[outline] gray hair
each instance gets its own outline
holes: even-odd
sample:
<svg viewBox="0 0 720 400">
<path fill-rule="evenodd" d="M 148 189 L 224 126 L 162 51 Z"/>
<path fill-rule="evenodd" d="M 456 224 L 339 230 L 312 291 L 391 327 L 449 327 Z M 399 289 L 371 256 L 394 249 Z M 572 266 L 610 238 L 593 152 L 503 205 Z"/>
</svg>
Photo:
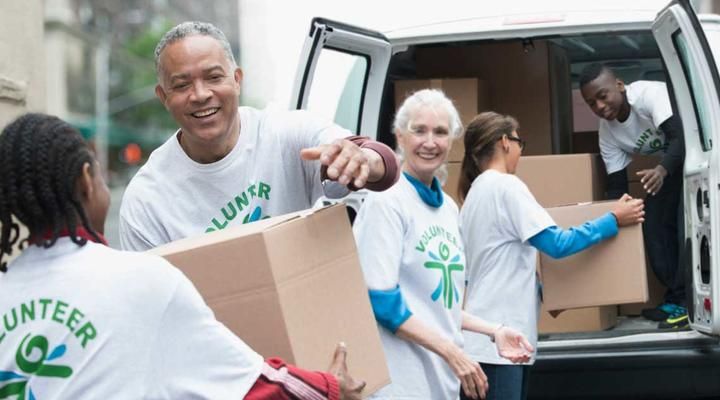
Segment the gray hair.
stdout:
<svg viewBox="0 0 720 400">
<path fill-rule="evenodd" d="M 441 90 L 435 89 L 422 89 L 407 97 L 398 110 L 393 123 L 393 127 L 395 131 L 402 130 L 407 130 L 413 115 L 421 106 L 427 106 L 434 109 L 444 109 L 449 119 L 450 139 L 456 139 L 462 135 L 463 127 L 458 112 L 453 103 Z"/>
<path fill-rule="evenodd" d="M 194 35 L 209 36 L 215 39 L 220 43 L 231 66 L 236 67 L 237 65 L 230 45 L 226 37 L 222 31 L 210 23 L 194 21 L 188 21 L 178 25 L 166 32 L 157 45 L 154 52 L 154 57 L 156 73 L 160 74 L 160 66 L 159 59 L 161 54 L 167 46 L 181 39 Z"/>
</svg>

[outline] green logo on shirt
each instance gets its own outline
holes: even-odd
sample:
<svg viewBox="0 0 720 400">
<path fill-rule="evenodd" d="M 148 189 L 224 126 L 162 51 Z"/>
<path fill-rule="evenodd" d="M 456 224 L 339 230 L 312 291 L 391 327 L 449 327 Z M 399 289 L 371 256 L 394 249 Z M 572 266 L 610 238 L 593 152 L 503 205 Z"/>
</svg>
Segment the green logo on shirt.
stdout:
<svg viewBox="0 0 720 400">
<path fill-rule="evenodd" d="M 32 400 L 36 399 L 29 385 L 30 377 L 59 378 L 67 378 L 71 376 L 73 371 L 70 367 L 50 362 L 58 359 L 65 355 L 68 347 L 64 344 L 57 345 L 50 352 L 50 342 L 45 336 L 26 333 L 15 352 L 15 363 L 19 371 L 1 369 L 8 366 L 0 366 L 0 400 L 11 397 L 18 400 Z M 63 337 L 76 337 L 82 349 L 86 347 L 88 343 L 96 339 L 98 333 L 93 323 L 86 318 L 83 312 L 67 303 L 60 300 L 44 298 L 27 301 L 11 309 L 2 315 L 2 325 L 0 325 L 0 345 L 15 332 L 21 330 L 26 324 L 39 323 L 50 326 L 62 326 L 70 332 Z M 6 350 L 0 346 L 0 353 L 5 354 Z"/>
<path fill-rule="evenodd" d="M 644 145 L 647 143 L 650 149 L 650 151 L 646 154 L 651 154 L 665 149 L 667 145 L 663 140 L 660 130 L 655 130 L 648 128 L 640 135 L 636 142 L 635 147 L 633 150 L 636 153 L 640 153 Z"/>
<path fill-rule="evenodd" d="M 446 308 L 451 309 L 454 303 L 459 303 L 459 292 L 452 278 L 452 271 L 464 271 L 464 265 L 459 264 L 462 256 L 458 253 L 450 259 L 450 250 L 446 243 L 440 242 L 438 248 L 439 256 L 428 250 L 428 254 L 432 260 L 424 263 L 424 267 L 430 269 L 435 269 L 440 270 L 442 274 L 438 285 L 431 297 L 433 301 L 437 301 L 441 295 L 443 299 L 443 303 Z"/>
<path fill-rule="evenodd" d="M 207 227 L 205 231 L 206 233 L 224 229 L 241 213 L 248 208 L 252 199 L 257 198 L 268 200 L 270 196 L 271 186 L 263 182 L 249 185 L 247 189 L 230 201 L 220 210 L 222 217 L 218 219 L 218 217 L 212 218 L 211 222 L 211 226 Z M 261 219 L 265 219 L 271 217 L 268 215 L 264 215 L 261 207 L 257 206 L 246 213 L 242 220 L 244 224 L 256 221 Z"/>
<path fill-rule="evenodd" d="M 71 376 L 73 372 L 71 368 L 67 366 L 47 363 L 61 357 L 66 353 L 66 346 L 63 344 L 57 346 L 48 354 L 49 342 L 45 336 L 39 335 L 33 336 L 29 332 L 21 342 L 16 352 L 15 360 L 20 371 L 26 375 L 12 371 L 0 371 L 0 382 L 4 382 L 13 381 L 0 386 L 0 399 L 12 396 L 17 396 L 17 399 L 24 399 L 35 400 L 35 397 L 28 383 L 30 376 L 54 378 L 67 378 Z"/>
</svg>

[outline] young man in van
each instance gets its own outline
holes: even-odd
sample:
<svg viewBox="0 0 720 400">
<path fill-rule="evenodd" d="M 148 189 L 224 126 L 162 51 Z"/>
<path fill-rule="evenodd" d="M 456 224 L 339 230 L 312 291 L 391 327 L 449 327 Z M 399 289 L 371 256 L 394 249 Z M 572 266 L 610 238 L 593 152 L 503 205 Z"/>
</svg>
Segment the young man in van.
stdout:
<svg viewBox="0 0 720 400">
<path fill-rule="evenodd" d="M 678 229 L 682 226 L 681 215 L 684 150 L 684 142 L 682 128 L 679 118 L 673 115 L 668 92 L 665 83 L 652 81 L 637 81 L 627 85 L 617 77 L 609 67 L 598 63 L 587 66 L 581 73 L 580 86 L 583 97 L 594 113 L 600 118 L 599 131 L 599 148 L 608 173 L 607 192 L 609 199 L 618 198 L 628 190 L 627 166 L 631 163 L 633 154 L 658 155 L 658 163 L 656 167 L 637 172 L 644 189 L 648 194 L 645 201 L 645 221 L 643 228 L 646 249 L 652 269 L 662 284 L 667 287 L 664 303 L 653 309 L 645 309 L 642 313 L 645 318 L 660 322 L 660 328 L 682 328 L 689 325 L 685 303 L 684 276 L 680 267 Z"/>
<path fill-rule="evenodd" d="M 237 106 L 243 72 L 236 63 L 228 41 L 220 30 L 208 23 L 185 22 L 169 30 L 157 45 L 155 55 L 158 79 L 156 94 L 181 128 L 153 153 L 126 188 L 120 211 L 120 238 L 123 249 L 142 251 L 182 238 L 308 208 L 323 194 L 327 181 L 336 181 L 343 190 L 365 187 L 372 190 L 385 190 L 397 180 L 399 171 L 394 152 L 383 144 L 358 136 L 328 121 L 315 117 L 304 111 L 269 111 Z"/>
</svg>

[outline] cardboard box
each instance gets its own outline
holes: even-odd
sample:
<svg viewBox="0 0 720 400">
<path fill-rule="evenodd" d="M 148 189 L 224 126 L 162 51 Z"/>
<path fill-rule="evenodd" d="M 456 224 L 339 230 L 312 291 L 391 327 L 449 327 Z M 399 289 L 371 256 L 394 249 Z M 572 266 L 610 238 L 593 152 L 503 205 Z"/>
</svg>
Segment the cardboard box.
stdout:
<svg viewBox="0 0 720 400">
<path fill-rule="evenodd" d="M 314 211 L 309 210 L 268 219 L 174 242 L 150 251 L 164 257 L 183 271 L 195 285 L 218 319 L 256 351 L 266 357 L 279 356 L 289 362 L 310 370 L 327 370 L 337 342 L 347 342 L 349 371 L 354 377 L 367 381 L 366 396 L 389 383 L 389 376 L 382 346 L 357 255 L 354 239 L 344 206 L 334 206 Z"/>
<path fill-rule="evenodd" d="M 447 162 L 447 178 L 445 183 L 443 186 L 443 190 L 455 200 L 456 204 L 461 205 L 461 203 L 459 200 L 458 190 L 461 167 L 462 162 Z"/>
<path fill-rule="evenodd" d="M 556 109 L 550 82 L 555 81 L 551 70 L 555 64 L 555 60 L 550 56 L 549 41 L 538 39 L 533 41 L 534 51 L 525 52 L 517 41 L 496 41 L 484 42 L 466 46 L 418 46 L 412 54 L 416 73 L 418 78 L 432 78 L 436 77 L 453 78 L 477 77 L 487 83 L 489 95 L 488 108 L 478 108 L 478 111 L 492 110 L 500 113 L 514 116 L 520 123 L 520 136 L 528 143 L 523 154 L 530 155 L 552 154 L 553 111 L 560 113 L 565 110 L 565 119 L 569 118 L 571 110 Z M 557 98 L 565 94 L 556 93 Z"/>
<path fill-rule="evenodd" d="M 648 308 L 655 308 L 663 302 L 667 288 L 661 284 L 648 263 L 647 275 L 649 298 L 647 302 L 642 303 L 624 304 L 619 306 L 619 315 L 628 316 L 640 316 L 642 310 Z"/>
<path fill-rule="evenodd" d="M 636 154 L 632 156 L 632 161 L 627 168 L 628 182 L 639 182 L 641 178 L 637 174 L 638 171 L 646 169 L 652 169 L 656 167 L 661 161 L 661 157 L 657 156 L 649 155 L 640 155 Z"/>
<path fill-rule="evenodd" d="M 628 194 L 634 198 L 645 199 L 647 195 L 647 193 L 643 187 L 642 183 L 638 181 L 633 181 L 635 182 L 630 182 L 628 183 L 629 191 L 628 189 Z"/>
<path fill-rule="evenodd" d="M 599 129 L 599 118 L 595 115 L 587 104 L 582 96 L 580 89 L 572 89 L 572 96 L 573 126 L 573 132 L 597 132 Z"/>
<path fill-rule="evenodd" d="M 395 81 L 395 106 L 397 110 L 405 99 L 405 98 L 418 90 L 430 88 L 442 90 L 448 98 L 452 100 L 460 116 L 464 128 L 478 113 L 489 109 L 488 104 L 489 95 L 488 92 L 488 86 L 485 81 L 474 78 L 456 78 L 454 79 L 433 79 L 405 80 Z M 458 162 L 462 161 L 464 154 L 464 146 L 462 137 L 453 142 L 448 158 L 448 161 Z"/>
<path fill-rule="evenodd" d="M 549 311 L 608 305 L 647 302 L 649 297 L 643 237 L 641 225 L 620 228 L 618 235 L 572 256 L 561 259 L 554 259 L 541 253 L 541 266 L 543 281 L 544 308 Z M 557 225 L 566 228 L 584 223 L 585 221 L 599 217 L 612 209 L 614 201 L 557 207 L 547 209 Z"/>
<path fill-rule="evenodd" d="M 603 306 L 569 310 L 563 312 L 556 317 L 551 316 L 549 312 L 543 308 L 541 311 L 538 324 L 538 330 L 539 334 L 560 333 L 589 332 L 605 330 L 615 326 L 617 322 L 617 306 Z"/>
<path fill-rule="evenodd" d="M 604 199 L 605 183 L 605 171 L 599 154 L 569 154 L 567 155 L 522 156 L 518 164 L 516 175 L 526 184 L 537 200 L 544 207 L 549 207 Z"/>
</svg>

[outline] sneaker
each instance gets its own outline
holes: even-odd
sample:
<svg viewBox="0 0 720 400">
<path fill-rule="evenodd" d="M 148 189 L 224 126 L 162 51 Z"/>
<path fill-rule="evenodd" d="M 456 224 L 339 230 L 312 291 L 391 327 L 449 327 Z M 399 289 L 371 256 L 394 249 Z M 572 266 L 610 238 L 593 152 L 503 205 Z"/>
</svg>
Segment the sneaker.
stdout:
<svg viewBox="0 0 720 400">
<path fill-rule="evenodd" d="M 654 308 L 643 309 L 640 314 L 645 318 L 649 320 L 658 322 L 667 320 L 675 310 L 677 306 L 673 304 L 669 303 L 664 303 Z"/>
<path fill-rule="evenodd" d="M 687 312 L 683 313 L 685 314 L 671 316 L 666 320 L 659 323 L 658 326 L 659 329 L 685 329 L 689 328 L 689 320 Z"/>
</svg>

